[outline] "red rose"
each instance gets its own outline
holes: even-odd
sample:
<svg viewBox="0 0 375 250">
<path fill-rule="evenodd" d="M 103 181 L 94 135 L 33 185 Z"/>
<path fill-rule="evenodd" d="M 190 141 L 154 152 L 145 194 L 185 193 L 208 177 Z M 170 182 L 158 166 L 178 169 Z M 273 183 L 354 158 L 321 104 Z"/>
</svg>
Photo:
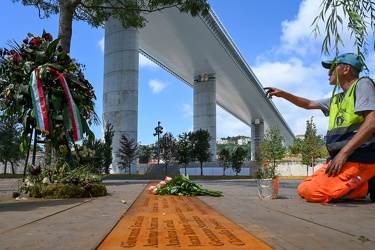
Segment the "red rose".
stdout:
<svg viewBox="0 0 375 250">
<path fill-rule="evenodd" d="M 42 44 L 42 41 L 40 37 L 34 37 L 30 42 L 30 44 L 32 44 L 36 46 L 40 46 L 38 45 Z"/>
<path fill-rule="evenodd" d="M 17 53 L 13 55 L 13 58 L 15 62 L 19 62 L 21 58 L 21 56 Z"/>
<path fill-rule="evenodd" d="M 49 33 L 45 33 L 44 35 L 44 39 L 47 41 L 52 41 L 53 39 L 52 35 Z"/>
</svg>

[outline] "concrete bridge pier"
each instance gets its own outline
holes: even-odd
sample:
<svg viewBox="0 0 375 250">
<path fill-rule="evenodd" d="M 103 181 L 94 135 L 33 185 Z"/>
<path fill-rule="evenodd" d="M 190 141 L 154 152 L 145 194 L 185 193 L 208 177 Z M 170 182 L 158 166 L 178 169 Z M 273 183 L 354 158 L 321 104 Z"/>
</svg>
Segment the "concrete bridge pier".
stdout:
<svg viewBox="0 0 375 250">
<path fill-rule="evenodd" d="M 208 130 L 211 136 L 210 145 L 212 156 L 212 161 L 216 161 L 216 79 L 215 74 L 202 74 L 194 77 L 194 87 L 193 85 L 194 93 L 194 106 L 193 111 L 194 115 L 193 120 L 193 130 L 195 131 L 199 129 Z"/>
<path fill-rule="evenodd" d="M 111 168 L 113 173 L 124 173 L 124 170 L 120 169 L 118 165 L 119 160 L 116 153 L 120 146 L 119 142 L 122 134 L 125 134 L 130 139 L 134 139 L 137 143 L 138 101 L 138 86 L 139 64 L 139 30 L 134 28 L 124 29 L 119 21 L 111 18 L 105 24 L 104 70 L 103 89 L 103 118 L 102 116 L 103 130 L 109 122 L 113 127 L 114 131 L 112 156 L 113 160 Z M 129 172 L 132 174 L 136 174 L 137 167 L 134 161 Z"/>
<path fill-rule="evenodd" d="M 264 121 L 260 119 L 254 119 L 254 120 L 251 124 L 251 160 L 255 160 L 256 148 L 261 145 L 264 139 Z"/>
</svg>

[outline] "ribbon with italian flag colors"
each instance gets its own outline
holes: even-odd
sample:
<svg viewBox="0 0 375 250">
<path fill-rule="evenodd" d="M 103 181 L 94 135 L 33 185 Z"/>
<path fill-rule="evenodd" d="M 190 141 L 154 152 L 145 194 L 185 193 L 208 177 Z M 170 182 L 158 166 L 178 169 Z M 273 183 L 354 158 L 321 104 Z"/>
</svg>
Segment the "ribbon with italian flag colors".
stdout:
<svg viewBox="0 0 375 250">
<path fill-rule="evenodd" d="M 35 69 L 32 73 L 30 82 L 31 88 L 31 93 L 33 101 L 34 106 L 36 111 L 35 114 L 37 122 L 37 128 L 47 133 L 49 132 L 48 121 L 48 112 L 46 108 L 46 102 L 44 97 L 44 93 L 42 87 L 42 83 L 37 74 L 40 69 Z M 50 72 L 57 75 L 62 85 L 67 98 L 70 112 L 71 116 L 72 128 L 74 142 L 80 140 L 83 136 L 83 131 L 80 113 L 78 108 L 75 103 L 73 99 L 67 83 L 65 79 L 61 73 L 53 69 L 50 69 Z"/>
<path fill-rule="evenodd" d="M 32 72 L 30 79 L 30 87 L 32 100 L 35 112 L 36 121 L 37 123 L 36 128 L 48 134 L 49 132 L 48 113 L 43 89 L 41 80 L 40 79 L 37 75 L 38 71 L 39 73 L 39 67 Z"/>
</svg>

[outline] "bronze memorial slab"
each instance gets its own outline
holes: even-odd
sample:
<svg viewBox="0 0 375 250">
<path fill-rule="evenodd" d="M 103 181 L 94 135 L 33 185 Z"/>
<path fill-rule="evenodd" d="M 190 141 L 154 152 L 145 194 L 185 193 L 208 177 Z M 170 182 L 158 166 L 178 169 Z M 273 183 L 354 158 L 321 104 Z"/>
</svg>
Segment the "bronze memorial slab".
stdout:
<svg viewBox="0 0 375 250">
<path fill-rule="evenodd" d="M 272 248 L 225 217 L 196 197 L 178 196 L 162 196 L 151 194 L 146 187 L 127 212 L 100 245 L 97 249 L 102 250 L 108 250 L 129 248 L 134 249 L 198 249 L 272 249 Z M 149 183 L 151 185 L 156 183 Z"/>
</svg>

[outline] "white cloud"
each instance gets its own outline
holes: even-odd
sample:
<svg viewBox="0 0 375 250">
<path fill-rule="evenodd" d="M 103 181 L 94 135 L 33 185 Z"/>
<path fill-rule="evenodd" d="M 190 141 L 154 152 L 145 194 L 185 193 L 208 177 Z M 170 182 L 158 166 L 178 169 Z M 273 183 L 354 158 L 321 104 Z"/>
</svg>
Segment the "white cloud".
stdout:
<svg viewBox="0 0 375 250">
<path fill-rule="evenodd" d="M 293 20 L 286 20 L 282 22 L 282 35 L 280 38 L 280 45 L 267 53 L 259 55 L 256 61 L 256 65 L 251 67 L 263 86 L 272 86 L 286 91 L 298 96 L 304 97 L 312 100 L 330 97 L 332 92 L 332 87 L 328 83 L 328 79 L 327 70 L 323 69 L 321 65 L 321 50 L 322 38 L 315 39 L 312 35 L 312 29 L 311 25 L 315 17 L 320 12 L 319 8 L 320 2 L 315 0 L 306 0 L 301 2 L 299 11 Z M 313 117 L 314 122 L 317 126 L 318 134 L 325 134 L 328 122 L 328 120 L 320 110 L 308 110 L 302 109 L 281 98 L 274 97 L 272 100 L 277 108 L 280 112 L 295 134 L 304 134 L 306 129 L 306 121 Z M 322 32 L 325 29 L 324 24 L 320 24 Z"/>
<path fill-rule="evenodd" d="M 306 0 L 301 2 L 298 14 L 296 15 L 295 19 L 291 20 L 286 20 L 282 22 L 282 30 L 283 34 L 281 38 L 282 43 L 280 48 L 284 53 L 288 52 L 292 53 L 296 53 L 300 55 L 305 55 L 310 54 L 312 49 L 316 54 L 316 48 L 312 42 L 312 41 L 316 40 L 312 34 L 313 29 L 311 25 L 314 19 L 319 13 L 319 7 L 321 3 L 320 1 L 312 0 Z"/>
<path fill-rule="evenodd" d="M 148 83 L 148 84 L 151 89 L 153 94 L 157 94 L 161 92 L 168 84 L 167 82 L 162 81 L 158 79 L 151 79 Z"/>
<path fill-rule="evenodd" d="M 103 37 L 102 39 L 97 42 L 99 43 L 97 43 L 100 48 L 104 54 L 104 52 L 105 38 Z"/>
<path fill-rule="evenodd" d="M 230 136 L 235 136 L 240 135 L 251 136 L 251 131 L 250 127 L 245 124 L 241 121 L 235 118 L 230 114 L 217 105 L 216 107 L 216 111 L 217 137 L 218 138 Z"/>
<path fill-rule="evenodd" d="M 192 118 L 193 116 L 193 109 L 191 105 L 186 103 L 182 103 L 184 104 L 178 105 L 178 108 L 182 114 L 183 117 L 186 118 Z"/>
</svg>

